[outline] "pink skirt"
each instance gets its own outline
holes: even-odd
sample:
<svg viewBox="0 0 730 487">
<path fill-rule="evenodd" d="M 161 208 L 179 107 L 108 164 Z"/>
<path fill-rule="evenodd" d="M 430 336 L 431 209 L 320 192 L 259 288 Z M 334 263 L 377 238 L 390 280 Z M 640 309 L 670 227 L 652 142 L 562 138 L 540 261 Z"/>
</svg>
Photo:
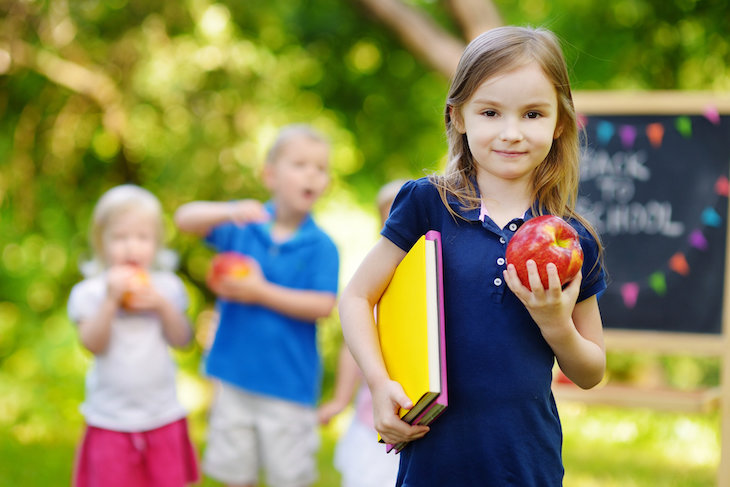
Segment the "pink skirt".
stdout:
<svg viewBox="0 0 730 487">
<path fill-rule="evenodd" d="M 74 487 L 183 487 L 200 479 L 196 453 L 188 434 L 187 420 L 185 418 L 153 430 L 132 433 L 112 431 L 91 426 L 87 426 L 82 443 L 78 449 L 73 482 Z"/>
</svg>

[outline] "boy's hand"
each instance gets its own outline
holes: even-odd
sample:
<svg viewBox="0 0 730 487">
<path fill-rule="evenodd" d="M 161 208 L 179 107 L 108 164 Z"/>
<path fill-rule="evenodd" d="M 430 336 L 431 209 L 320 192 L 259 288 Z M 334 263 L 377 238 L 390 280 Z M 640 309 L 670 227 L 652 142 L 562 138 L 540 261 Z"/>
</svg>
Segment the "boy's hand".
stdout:
<svg viewBox="0 0 730 487">
<path fill-rule="evenodd" d="M 265 222 L 270 220 L 270 215 L 266 210 L 264 204 L 257 200 L 251 199 L 245 199 L 230 203 L 230 218 L 233 223 L 240 226 L 254 222 Z"/>
<path fill-rule="evenodd" d="M 218 296 L 223 299 L 249 304 L 254 304 L 258 302 L 260 293 L 263 287 L 267 284 L 259 265 L 255 260 L 251 259 L 249 263 L 250 271 L 245 277 L 237 277 L 229 275 L 224 275 L 219 279 L 209 284 L 211 290 Z"/>
</svg>

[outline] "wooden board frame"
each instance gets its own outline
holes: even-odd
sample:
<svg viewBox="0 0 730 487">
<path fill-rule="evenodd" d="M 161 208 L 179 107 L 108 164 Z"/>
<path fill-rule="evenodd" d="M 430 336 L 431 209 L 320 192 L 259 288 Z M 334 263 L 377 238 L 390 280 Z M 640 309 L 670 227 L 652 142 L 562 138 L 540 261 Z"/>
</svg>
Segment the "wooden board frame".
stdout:
<svg viewBox="0 0 730 487">
<path fill-rule="evenodd" d="M 605 390 L 579 391 L 586 402 L 615 403 L 615 397 L 621 397 L 621 405 L 631 407 L 643 406 L 664 409 L 663 405 L 672 404 L 680 410 L 701 412 L 713 407 L 719 407 L 721 416 L 721 452 L 717 478 L 717 487 L 730 487 L 730 224 L 726 221 L 726 241 L 721 333 L 717 335 L 667 332 L 606 329 L 605 336 L 607 349 L 638 351 L 650 351 L 660 353 L 684 353 L 701 356 L 718 356 L 721 362 L 720 384 L 718 388 L 699 392 L 699 397 L 689 399 L 670 391 L 649 391 L 633 388 L 606 394 Z M 572 94 L 578 114 L 592 115 L 702 115 L 710 106 L 721 115 L 730 114 L 730 92 L 680 91 L 577 91 Z M 591 392 L 594 400 L 586 399 Z M 730 201 L 728 212 L 730 216 Z"/>
</svg>

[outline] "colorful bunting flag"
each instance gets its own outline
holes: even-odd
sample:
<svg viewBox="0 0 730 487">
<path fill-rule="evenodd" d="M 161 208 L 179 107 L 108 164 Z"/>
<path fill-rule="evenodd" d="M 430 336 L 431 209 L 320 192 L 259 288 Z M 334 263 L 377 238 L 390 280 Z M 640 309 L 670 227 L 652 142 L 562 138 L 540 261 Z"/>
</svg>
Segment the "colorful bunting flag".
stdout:
<svg viewBox="0 0 730 487">
<path fill-rule="evenodd" d="M 620 290 L 625 306 L 630 309 L 635 307 L 638 299 L 639 291 L 639 285 L 634 282 L 630 282 L 623 285 Z"/>
<path fill-rule="evenodd" d="M 688 240 L 691 246 L 699 250 L 704 251 L 708 249 L 708 242 L 706 238 L 700 229 L 696 229 L 689 234 Z"/>
<path fill-rule="evenodd" d="M 720 226 L 722 222 L 722 218 L 715 209 L 711 207 L 708 207 L 703 210 L 701 217 L 702 221 L 705 225 L 716 228 Z"/>
<path fill-rule="evenodd" d="M 599 121 L 596 130 L 597 139 L 602 145 L 606 145 L 614 135 L 614 127 L 612 123 L 605 121 Z"/>
<path fill-rule="evenodd" d="M 721 176 L 716 182 L 714 188 L 716 193 L 721 196 L 728 197 L 729 193 L 730 186 L 730 182 L 726 176 Z"/>
<path fill-rule="evenodd" d="M 656 294 L 662 296 L 666 293 L 667 289 L 665 275 L 661 272 L 657 271 L 649 276 L 649 283 L 650 287 L 654 290 Z"/>
<path fill-rule="evenodd" d="M 720 125 L 720 115 L 718 109 L 713 105 L 709 105 L 704 108 L 703 114 L 709 121 L 715 125 Z"/>
<path fill-rule="evenodd" d="M 687 138 L 691 137 L 692 133 L 692 123 L 689 117 L 685 116 L 679 116 L 675 121 L 675 127 L 680 134 Z"/>
<path fill-rule="evenodd" d="M 624 148 L 629 149 L 633 147 L 636 138 L 637 132 L 636 128 L 630 125 L 622 125 L 619 130 L 619 134 L 621 139 L 622 144 Z"/>
<path fill-rule="evenodd" d="M 675 272 L 681 275 L 686 277 L 690 272 L 690 268 L 688 263 L 684 254 L 680 252 L 677 252 L 670 258 L 669 263 L 669 268 Z"/>
<path fill-rule="evenodd" d="M 658 148 L 661 146 L 664 133 L 664 126 L 660 123 L 650 123 L 646 128 L 646 135 L 650 142 L 653 147 Z"/>
</svg>

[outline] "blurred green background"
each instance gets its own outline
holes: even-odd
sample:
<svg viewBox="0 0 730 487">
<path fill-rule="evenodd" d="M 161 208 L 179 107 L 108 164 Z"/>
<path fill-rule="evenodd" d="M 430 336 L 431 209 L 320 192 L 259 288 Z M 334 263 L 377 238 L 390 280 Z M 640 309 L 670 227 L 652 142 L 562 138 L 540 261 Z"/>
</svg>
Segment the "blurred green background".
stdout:
<svg viewBox="0 0 730 487">
<path fill-rule="evenodd" d="M 194 199 L 266 198 L 258 179 L 258 166 L 279 125 L 309 121 L 333 140 L 333 186 L 316 209 L 316 216 L 341 247 L 343 285 L 379 231 L 373 201 L 378 187 L 390 179 L 417 177 L 440 168 L 446 148 L 441 116 L 449 75 L 428 58 L 444 46 L 459 50 L 481 22 L 544 26 L 560 35 L 576 90 L 693 90 L 730 91 L 730 28 L 725 0 L 553 0 L 482 1 L 478 0 L 278 0 L 256 1 L 169 0 L 0 0 L 0 486 L 68 485 L 74 449 L 83 426 L 78 407 L 83 398 L 83 377 L 91 356 L 81 348 L 64 310 L 69 290 L 81 277 L 77 265 L 90 256 L 86 232 L 93 203 L 109 187 L 126 182 L 141 184 L 159 196 L 168 215 L 167 244 L 180 255 L 180 272 L 191 293 L 190 317 L 196 325 L 198 341 L 179 353 L 181 394 L 191 413 L 194 437 L 202 447 L 210 389 L 198 372 L 213 300 L 203 284 L 210 253 L 197 240 L 178 234 L 168 218 L 179 205 Z M 564 405 L 566 486 L 713 486 L 719 455 L 719 419 L 716 413 L 696 415 Z M 683 389 L 718 384 L 717 360 L 611 353 L 610 375 L 634 381 L 657 380 Z M 321 348 L 327 369 L 325 396 L 331 389 L 335 352 L 341 340 L 336 316 L 322 323 Z M 331 464 L 331 448 L 344 417 L 322 431 L 325 444 L 321 454 L 322 486 L 338 485 Z M 426 27 L 408 41 L 407 33 L 422 26 Z M 405 8 L 395 21 L 387 14 Z M 471 15 L 458 14 L 464 4 Z"/>
</svg>

